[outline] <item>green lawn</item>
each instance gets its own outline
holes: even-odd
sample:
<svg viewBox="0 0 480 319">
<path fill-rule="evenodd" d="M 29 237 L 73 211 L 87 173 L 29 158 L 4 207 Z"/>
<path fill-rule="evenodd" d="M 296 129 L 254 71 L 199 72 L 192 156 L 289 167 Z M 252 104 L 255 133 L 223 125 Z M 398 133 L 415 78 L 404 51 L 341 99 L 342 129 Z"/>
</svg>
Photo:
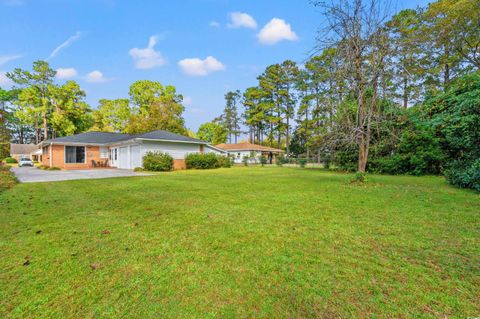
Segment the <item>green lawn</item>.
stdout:
<svg viewBox="0 0 480 319">
<path fill-rule="evenodd" d="M 349 183 L 351 176 L 312 169 L 286 168 L 236 168 L 202 171 L 182 171 L 142 177 L 29 184 L 19 184 L 0 194 L 0 318 L 350 318 L 463 318 L 480 317 L 480 194 L 450 187 L 440 177 L 370 176 L 367 184 L 362 186 Z"/>
</svg>

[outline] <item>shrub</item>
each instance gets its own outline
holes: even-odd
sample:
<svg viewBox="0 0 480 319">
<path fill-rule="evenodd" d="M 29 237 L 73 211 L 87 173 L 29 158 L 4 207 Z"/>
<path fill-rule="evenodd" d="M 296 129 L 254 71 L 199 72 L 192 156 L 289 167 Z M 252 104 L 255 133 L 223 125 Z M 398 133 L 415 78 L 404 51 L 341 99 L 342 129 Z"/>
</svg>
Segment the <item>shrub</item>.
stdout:
<svg viewBox="0 0 480 319">
<path fill-rule="evenodd" d="M 227 167 L 225 168 L 231 167 L 232 163 L 231 159 L 229 157 L 213 154 L 215 153 L 198 154 L 200 153 L 193 153 L 186 156 L 186 163 L 187 169 L 212 169 L 222 167 Z"/>
<path fill-rule="evenodd" d="M 362 183 L 367 182 L 366 173 L 360 172 L 357 171 L 354 176 L 351 182 Z"/>
<path fill-rule="evenodd" d="M 369 164 L 369 171 L 391 174 L 410 174 L 414 175 L 435 174 L 440 174 L 444 156 L 440 146 L 440 140 L 434 136 L 434 132 L 429 128 L 418 125 L 415 127 L 404 131 L 401 135 L 394 154 L 389 154 L 385 156 L 372 159 Z"/>
<path fill-rule="evenodd" d="M 243 166 L 248 166 L 248 164 L 250 157 L 248 156 L 244 156 L 242 160 L 242 163 L 245 165 Z"/>
<path fill-rule="evenodd" d="M 299 159 L 298 158 L 298 162 L 301 168 L 304 168 L 305 167 L 307 163 L 307 159 L 303 158 Z"/>
<path fill-rule="evenodd" d="M 263 155 L 261 155 L 260 158 L 260 162 L 263 167 L 266 163 L 267 165 L 267 158 Z"/>
<path fill-rule="evenodd" d="M 53 166 L 52 167 L 48 167 L 45 169 L 55 171 L 57 170 L 61 170 L 61 168 Z"/>
<path fill-rule="evenodd" d="M 171 171 L 173 168 L 173 158 L 169 154 L 158 152 L 147 152 L 143 157 L 143 166 L 145 170 L 152 171 Z"/>
<path fill-rule="evenodd" d="M 445 172 L 445 176 L 448 182 L 458 187 L 467 188 L 471 188 L 475 190 L 480 192 L 480 158 L 469 164 L 459 160 L 453 162 Z"/>
<path fill-rule="evenodd" d="M 141 167 L 135 167 L 133 171 L 136 172 L 141 172 L 145 170 Z"/>
<path fill-rule="evenodd" d="M 283 166 L 283 165 L 285 162 L 285 157 L 283 155 L 279 155 L 276 157 L 276 161 L 275 161 L 277 166 Z"/>
<path fill-rule="evenodd" d="M 15 158 L 10 157 L 6 157 L 8 158 L 5 158 L 5 162 L 9 164 L 19 163 L 18 162 Z"/>
<path fill-rule="evenodd" d="M 1 192 L 10 188 L 14 186 L 17 182 L 17 180 L 13 173 L 13 172 L 10 171 L 10 166 L 8 165 L 0 165 L 0 192 Z"/>
<path fill-rule="evenodd" d="M 7 142 L 0 142 L 0 161 L 8 157 L 9 157 L 10 153 L 10 145 L 9 141 Z"/>
<path fill-rule="evenodd" d="M 229 156 L 224 156 L 218 155 L 217 158 L 219 163 L 219 167 L 228 168 L 230 168 L 231 167 L 233 163 L 232 162 L 232 158 L 228 157 Z"/>
<path fill-rule="evenodd" d="M 357 167 L 358 157 L 358 149 L 353 146 L 348 146 L 344 148 L 335 152 L 332 158 L 332 163 L 336 166 L 338 170 L 343 171 L 347 171 L 352 172 L 356 171 Z"/>
</svg>

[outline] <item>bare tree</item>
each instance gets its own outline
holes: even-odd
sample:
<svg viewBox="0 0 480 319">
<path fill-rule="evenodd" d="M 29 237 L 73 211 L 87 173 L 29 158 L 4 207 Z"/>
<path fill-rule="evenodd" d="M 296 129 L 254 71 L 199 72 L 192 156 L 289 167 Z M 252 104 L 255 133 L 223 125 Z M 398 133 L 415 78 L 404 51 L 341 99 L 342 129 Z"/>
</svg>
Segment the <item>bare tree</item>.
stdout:
<svg viewBox="0 0 480 319">
<path fill-rule="evenodd" d="M 356 110 L 355 119 L 350 128 L 352 142 L 356 143 L 358 150 L 358 172 L 365 172 L 368 158 L 372 127 L 372 123 L 378 110 L 379 84 L 385 70 L 385 59 L 389 53 L 388 40 L 388 34 L 384 29 L 384 23 L 388 16 L 388 5 L 377 0 L 331 0 L 331 2 L 315 1 L 315 5 L 323 9 L 329 25 L 321 33 L 318 40 L 320 49 L 335 47 L 339 58 L 344 62 L 338 65 L 345 69 L 338 73 L 345 75 L 345 81 L 354 93 L 356 101 Z"/>
</svg>

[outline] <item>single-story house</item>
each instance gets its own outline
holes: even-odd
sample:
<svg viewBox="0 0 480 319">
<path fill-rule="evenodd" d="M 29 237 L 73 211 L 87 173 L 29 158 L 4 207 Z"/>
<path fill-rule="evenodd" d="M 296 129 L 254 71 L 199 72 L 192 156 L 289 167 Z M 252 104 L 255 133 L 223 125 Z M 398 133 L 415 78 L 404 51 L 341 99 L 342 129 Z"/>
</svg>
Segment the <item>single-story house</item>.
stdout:
<svg viewBox="0 0 480 319">
<path fill-rule="evenodd" d="M 157 130 L 148 133 L 133 135 L 117 133 L 97 132 L 90 132 L 69 136 L 46 140 L 40 143 L 42 150 L 42 165 L 50 167 L 58 167 L 64 169 L 86 169 L 98 167 L 110 167 L 126 169 L 133 169 L 137 167 L 142 167 L 142 158 L 147 152 L 156 151 L 170 154 L 174 160 L 174 169 L 186 169 L 185 156 L 190 153 L 206 153 L 211 152 L 226 155 L 226 152 L 206 142 L 193 138 L 161 130 Z"/>
<path fill-rule="evenodd" d="M 39 154 L 37 153 L 39 149 L 39 146 L 35 144 L 12 144 L 14 143 L 10 144 L 10 156 L 14 158 L 18 161 L 22 158 L 28 158 L 32 160 L 39 161 L 40 159 Z"/>
<path fill-rule="evenodd" d="M 224 144 L 226 143 L 216 145 L 217 148 L 224 150 L 233 158 L 235 163 L 242 163 L 245 157 L 248 157 L 248 163 L 260 163 L 260 156 L 265 156 L 270 164 L 274 163 L 277 157 L 285 152 L 283 150 L 247 142 L 240 142 L 242 143 L 230 144 Z"/>
</svg>

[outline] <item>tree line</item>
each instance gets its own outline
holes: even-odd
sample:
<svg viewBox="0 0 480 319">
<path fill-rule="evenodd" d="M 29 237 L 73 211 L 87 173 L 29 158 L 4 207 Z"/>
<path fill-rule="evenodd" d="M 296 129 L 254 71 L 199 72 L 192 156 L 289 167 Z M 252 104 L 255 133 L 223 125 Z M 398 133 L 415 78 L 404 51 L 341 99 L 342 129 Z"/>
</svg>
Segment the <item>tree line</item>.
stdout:
<svg viewBox="0 0 480 319">
<path fill-rule="evenodd" d="M 222 114 L 207 125 L 226 135 L 228 142 L 235 143 L 240 134 L 246 134 L 251 142 L 284 149 L 288 155 L 312 158 L 327 165 L 360 172 L 371 171 L 390 173 L 433 174 L 448 173 L 460 166 L 459 174 L 468 167 L 479 167 L 480 145 L 477 128 L 480 124 L 479 115 L 478 78 L 480 60 L 480 2 L 475 0 L 442 0 L 429 4 L 426 8 L 409 9 L 390 15 L 386 2 L 374 0 L 341 0 L 329 2 L 313 1 L 314 5 L 322 10 L 329 26 L 319 31 L 315 54 L 300 63 L 289 60 L 269 66 L 257 78 L 257 85 L 242 91 L 227 92 L 225 108 Z M 447 108 L 444 98 L 455 96 L 459 104 L 452 103 Z M 446 127 L 443 121 L 450 119 L 451 127 Z M 466 93 L 461 90 L 462 86 L 470 88 Z M 454 130 L 461 126 L 464 134 Z M 225 132 L 219 131 L 218 126 L 224 127 Z M 209 136 L 215 136 L 211 128 Z M 479 176 L 480 171 L 472 169 Z"/>
</svg>

